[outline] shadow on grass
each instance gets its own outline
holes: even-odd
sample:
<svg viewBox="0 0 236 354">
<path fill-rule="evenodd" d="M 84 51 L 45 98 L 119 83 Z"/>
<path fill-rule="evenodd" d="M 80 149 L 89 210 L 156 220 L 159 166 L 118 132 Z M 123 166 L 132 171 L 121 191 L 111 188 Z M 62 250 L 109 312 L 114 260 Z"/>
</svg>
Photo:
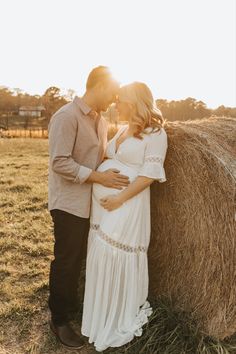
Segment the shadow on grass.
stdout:
<svg viewBox="0 0 236 354">
<path fill-rule="evenodd" d="M 143 334 L 139 337 L 135 337 L 133 341 L 121 348 L 108 349 L 103 353 L 111 353 L 122 354 L 120 353 L 135 354 L 137 353 L 142 354 L 231 354 L 236 353 L 236 335 L 221 341 L 215 338 L 204 335 L 198 327 L 195 319 L 188 312 L 175 308 L 170 298 L 162 297 L 158 299 L 151 301 L 152 306 L 154 311 L 150 318 L 148 323 L 143 328 Z"/>
<path fill-rule="evenodd" d="M 236 353 L 236 335 L 222 341 L 216 339 L 203 334 L 198 327 L 196 322 L 188 312 L 175 308 L 170 298 L 161 297 L 155 300 L 150 300 L 153 308 L 153 314 L 149 317 L 149 321 L 143 328 L 143 332 L 142 336 L 134 338 L 131 342 L 124 346 L 117 348 L 109 348 L 102 353 L 114 353 L 119 354 L 123 353 L 132 354 L 231 354 Z M 48 311 L 45 304 L 47 299 L 48 285 L 43 285 L 35 294 L 34 300 L 40 304 L 41 309 L 37 308 L 14 309 L 6 316 L 1 316 L 0 320 L 14 334 L 16 341 L 20 347 L 24 348 L 24 353 L 35 353 L 39 354 L 44 353 L 64 353 L 63 349 L 50 332 L 48 324 Z M 83 306 L 80 300 L 79 311 L 72 319 L 72 323 L 74 327 L 79 329 L 81 323 Z M 88 347 L 88 352 L 93 352 L 93 345 Z"/>
</svg>

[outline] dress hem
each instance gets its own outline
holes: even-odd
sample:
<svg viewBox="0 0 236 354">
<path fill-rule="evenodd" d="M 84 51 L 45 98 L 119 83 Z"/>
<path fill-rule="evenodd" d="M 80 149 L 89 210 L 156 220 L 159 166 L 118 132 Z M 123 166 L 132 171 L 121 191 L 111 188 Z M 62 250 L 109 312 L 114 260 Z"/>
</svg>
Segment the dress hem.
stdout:
<svg viewBox="0 0 236 354">
<path fill-rule="evenodd" d="M 128 343 L 134 339 L 134 337 L 138 337 L 142 335 L 143 330 L 142 326 L 148 322 L 148 318 L 153 312 L 153 310 L 148 301 L 146 300 L 139 310 L 139 312 L 136 317 L 134 321 L 134 323 L 131 327 L 130 330 L 125 333 L 127 335 L 126 340 L 123 338 L 124 342 L 116 345 L 109 345 L 109 344 L 104 346 L 98 345 L 96 345 L 96 339 L 95 341 L 88 339 L 89 344 L 95 343 L 94 344 L 94 348 L 99 352 L 103 351 L 109 348 L 115 348 L 120 347 Z M 89 338 L 91 336 L 90 335 L 81 329 L 81 334 Z M 121 334 L 121 338 L 122 340 L 122 336 Z"/>
</svg>

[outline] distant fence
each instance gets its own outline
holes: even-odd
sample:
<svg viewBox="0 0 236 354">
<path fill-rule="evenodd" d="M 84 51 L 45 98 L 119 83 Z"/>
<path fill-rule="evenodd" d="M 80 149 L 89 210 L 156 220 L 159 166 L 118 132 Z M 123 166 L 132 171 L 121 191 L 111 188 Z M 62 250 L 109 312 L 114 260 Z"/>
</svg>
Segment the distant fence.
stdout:
<svg viewBox="0 0 236 354">
<path fill-rule="evenodd" d="M 38 128 L 34 127 L 26 129 L 13 128 L 7 129 L 4 127 L 0 127 L 0 138 L 40 138 L 47 139 L 48 137 L 48 132 L 47 128 Z M 111 123 L 109 124 L 108 133 L 108 140 L 110 140 L 115 134 L 120 126 L 124 124 L 127 124 L 129 122 L 121 122 L 118 124 Z"/>
<path fill-rule="evenodd" d="M 35 128 L 31 129 L 7 129 L 9 130 L 0 129 L 0 137 L 13 138 L 48 138 L 48 131 L 47 129 L 37 128 L 38 129 Z"/>
</svg>

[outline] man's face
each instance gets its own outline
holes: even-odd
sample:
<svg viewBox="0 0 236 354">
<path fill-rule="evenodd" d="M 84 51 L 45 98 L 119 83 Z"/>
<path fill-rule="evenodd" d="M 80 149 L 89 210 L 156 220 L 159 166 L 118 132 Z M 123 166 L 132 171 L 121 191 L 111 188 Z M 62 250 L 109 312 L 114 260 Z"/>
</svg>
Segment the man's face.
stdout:
<svg viewBox="0 0 236 354">
<path fill-rule="evenodd" d="M 107 111 L 108 107 L 113 103 L 116 101 L 116 97 L 119 89 L 119 84 L 115 82 L 110 82 L 112 83 L 106 83 L 106 85 L 100 86 L 100 89 L 98 93 L 98 110 L 101 111 Z"/>
</svg>

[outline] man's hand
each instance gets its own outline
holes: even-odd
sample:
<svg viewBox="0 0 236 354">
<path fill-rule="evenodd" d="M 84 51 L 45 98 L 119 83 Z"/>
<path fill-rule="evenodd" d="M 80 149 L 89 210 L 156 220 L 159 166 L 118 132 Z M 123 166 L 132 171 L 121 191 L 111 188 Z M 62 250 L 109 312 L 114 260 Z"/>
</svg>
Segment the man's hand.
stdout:
<svg viewBox="0 0 236 354">
<path fill-rule="evenodd" d="M 102 184 L 107 187 L 119 189 L 121 189 L 128 186 L 130 182 L 128 177 L 119 173 L 120 171 L 116 169 L 108 169 L 102 173 L 103 175 L 103 180 Z"/>
<path fill-rule="evenodd" d="M 92 171 L 88 178 L 87 177 L 86 183 L 98 183 L 110 188 L 113 188 L 121 190 L 122 189 L 130 184 L 129 178 L 126 176 L 119 173 L 120 171 L 116 169 L 109 169 L 103 172 L 97 171 Z"/>
</svg>

